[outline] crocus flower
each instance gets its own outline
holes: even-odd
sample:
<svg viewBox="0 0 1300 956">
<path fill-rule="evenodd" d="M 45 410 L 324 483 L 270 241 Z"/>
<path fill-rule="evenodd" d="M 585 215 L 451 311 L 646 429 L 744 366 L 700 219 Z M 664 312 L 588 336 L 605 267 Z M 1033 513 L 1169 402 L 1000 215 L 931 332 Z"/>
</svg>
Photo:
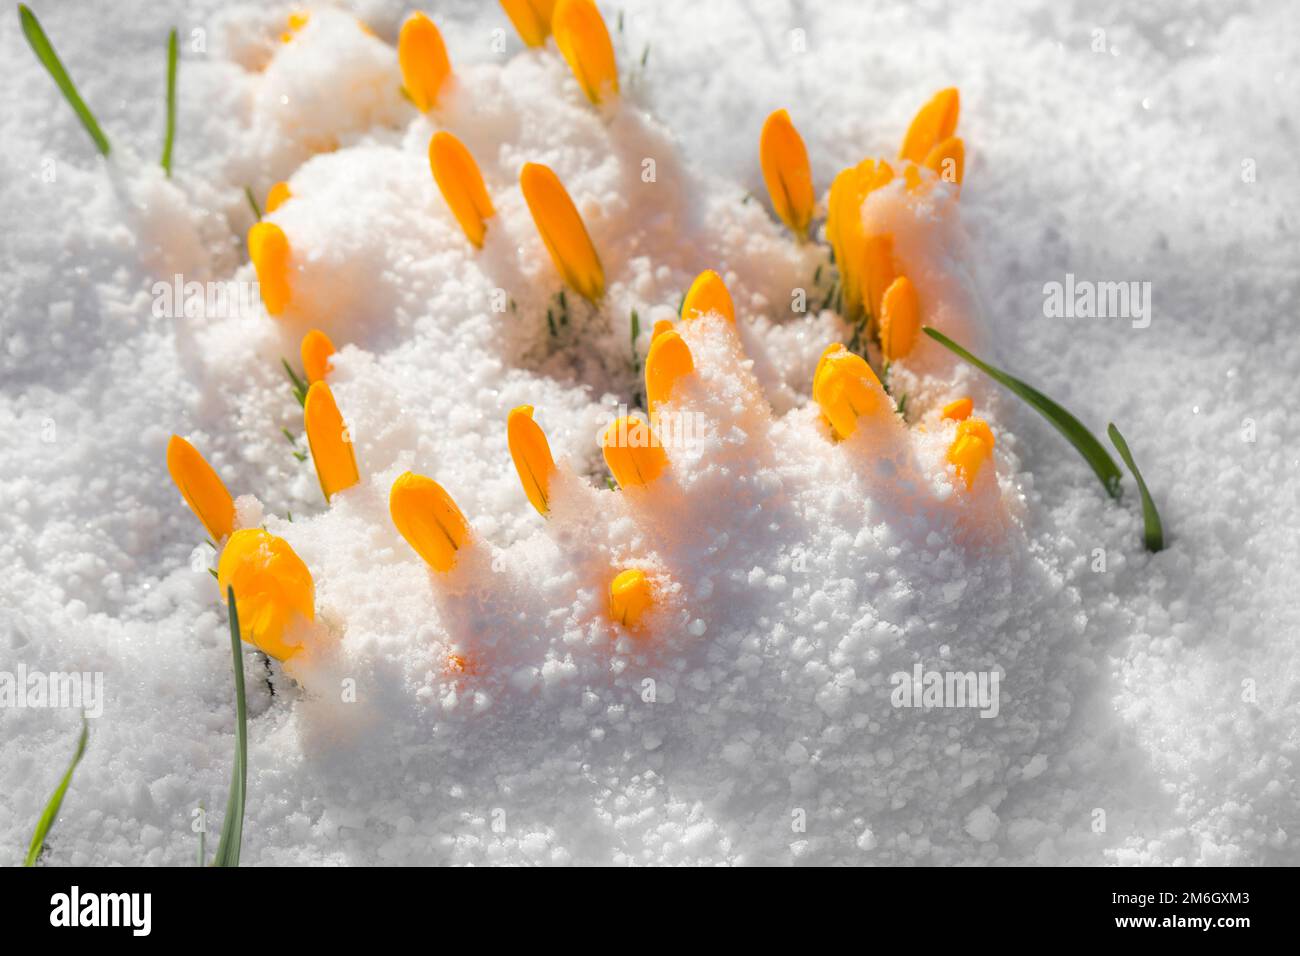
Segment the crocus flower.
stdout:
<svg viewBox="0 0 1300 956">
<path fill-rule="evenodd" d="M 169 473 L 186 502 L 208 531 L 214 543 L 219 543 L 232 533 L 235 515 L 233 499 L 221 479 L 197 450 L 183 438 L 173 434 L 168 444 L 166 457 Z"/>
<path fill-rule="evenodd" d="M 428 17 L 417 11 L 404 22 L 399 34 L 398 45 L 398 57 L 404 87 L 413 104 L 422 112 L 426 112 L 437 104 L 438 98 L 451 74 L 451 67 L 440 31 Z"/>
<path fill-rule="evenodd" d="M 786 110 L 782 109 L 770 114 L 763 125 L 760 137 L 760 161 L 763 177 L 776 214 L 800 239 L 806 238 L 809 225 L 812 219 L 815 200 L 808 154 L 803 140 L 795 128 Z"/>
<path fill-rule="evenodd" d="M 545 434 L 533 417 L 533 407 L 529 405 L 517 406 L 509 413 L 507 425 L 509 449 L 522 485 L 529 500 L 540 514 L 547 515 L 549 511 L 550 485 L 556 466 Z"/>
<path fill-rule="evenodd" d="M 613 46 L 603 18 L 592 0 L 557 0 L 550 23 L 557 45 L 584 93 L 591 102 L 597 104 L 619 91 L 617 68 Z"/>
<path fill-rule="evenodd" d="M 610 587 L 609 612 L 611 619 L 627 628 L 633 628 L 637 625 L 644 614 L 653 604 L 653 592 L 647 576 L 640 569 L 627 569 L 618 574 L 612 581 Z"/>
<path fill-rule="evenodd" d="M 234 532 L 222 553 L 218 567 L 218 582 L 224 597 L 233 586 L 242 639 L 280 660 L 287 660 L 302 649 L 302 644 L 287 642 L 286 637 L 297 618 L 314 621 L 314 584 L 309 570 L 287 542 L 259 528 L 248 528 Z"/>
<path fill-rule="evenodd" d="M 603 296 L 605 279 L 602 266 L 581 217 L 567 191 L 554 172 L 544 165 L 528 163 L 521 169 L 520 184 L 532 217 L 554 264 L 566 283 L 592 302 L 597 302 Z"/>
<path fill-rule="evenodd" d="M 322 491 L 328 501 L 333 495 L 358 483 L 359 475 L 351 439 L 329 386 L 323 381 L 317 380 L 309 388 L 304 405 L 304 418 L 306 434 Z"/>
<path fill-rule="evenodd" d="M 447 572 L 454 566 L 458 553 L 470 541 L 470 528 L 462 513 L 446 491 L 433 479 L 407 471 L 395 481 L 390 492 L 390 512 L 394 525 L 411 547 L 436 571 Z"/>
</svg>

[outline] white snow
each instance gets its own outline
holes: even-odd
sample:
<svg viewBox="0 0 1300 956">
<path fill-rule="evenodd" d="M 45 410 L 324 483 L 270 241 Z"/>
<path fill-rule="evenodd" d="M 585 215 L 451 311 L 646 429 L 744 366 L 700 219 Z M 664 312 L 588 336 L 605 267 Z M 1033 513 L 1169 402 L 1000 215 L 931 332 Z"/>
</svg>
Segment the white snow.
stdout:
<svg viewBox="0 0 1300 956">
<path fill-rule="evenodd" d="M 449 103 L 424 117 L 401 98 L 393 42 L 407 7 L 379 0 L 320 7 L 290 45 L 277 41 L 291 7 L 132 2 L 32 4 L 115 148 L 102 162 L 6 14 L 0 265 L 0 670 L 103 672 L 107 698 L 49 844 L 49 864 L 186 864 L 195 858 L 194 810 L 223 806 L 234 742 L 229 642 L 202 529 L 171 486 L 163 459 L 169 434 L 188 436 L 240 497 L 240 521 L 285 537 L 314 573 L 319 618 L 308 654 L 271 670 L 248 648 L 251 744 L 244 863 L 1296 864 L 1299 433 L 1289 400 L 1296 368 L 1297 53 L 1276 39 L 1295 30 L 1286 4 L 1191 5 L 1165 0 L 1122 11 L 1039 0 L 933 8 L 912 4 L 601 3 L 616 40 L 624 95 L 594 110 L 554 49 L 525 51 L 497 5 L 463 2 L 434 10 L 457 75 Z M 1077 455 L 1035 414 L 927 341 L 894 375 L 909 394 L 910 428 L 886 421 L 835 445 L 808 398 L 817 356 L 846 330 L 832 313 L 792 314 L 792 289 L 811 287 L 823 248 L 796 245 L 770 215 L 756 159 L 762 117 L 785 106 L 807 142 L 819 196 L 845 164 L 895 152 L 912 113 L 942 86 L 959 85 L 968 158 L 963 194 L 910 205 L 896 186 L 872 198 L 863 214 L 887 225 L 936 325 L 1039 386 L 1094 428 L 1119 423 L 1161 505 L 1170 548 L 1144 552 L 1134 483 L 1114 506 Z M 639 357 L 698 271 L 717 268 L 737 303 L 737 327 L 708 317 L 681 328 L 698 366 L 668 410 L 698 429 L 652 490 L 607 491 L 596 436 L 636 393 L 629 315 L 640 315 Z M 294 243 L 294 303 L 288 315 L 155 316 L 155 282 L 252 280 L 242 242 L 252 218 L 244 197 L 283 178 L 294 197 L 272 216 Z M 353 436 L 363 481 L 325 507 L 310 463 L 297 462 L 280 429 L 303 430 L 279 363 L 316 326 L 341 346 L 330 381 Z M 0 707 L 0 865 L 17 863 L 76 738 L 75 711 Z M 560 285 L 516 186 L 524 161 L 551 164 L 575 199 L 603 261 L 609 290 L 598 311 L 569 292 L 570 324 L 552 339 L 544 315 Z M 432 576 L 390 524 L 387 489 L 408 468 L 442 482 L 473 524 L 476 545 L 449 576 Z M 465 241 L 430 177 L 426 144 L 436 128 L 455 131 L 478 159 L 497 210 L 480 253 Z M 1044 317 L 1042 286 L 1065 276 L 1153 283 L 1153 323 Z M 891 706 L 891 674 L 923 669 L 1001 674 L 999 712 Z M 968 494 L 944 467 L 940 403 L 965 393 L 997 433 L 997 462 Z M 506 450 L 506 412 L 531 403 L 561 466 L 548 521 L 529 507 Z M 608 580 L 622 567 L 644 567 L 660 590 L 646 634 L 623 633 L 604 616 Z M 183 39 L 175 174 L 161 175 L 164 41 L 173 24 Z M 506 289 L 515 309 L 492 312 L 495 289 Z"/>
</svg>

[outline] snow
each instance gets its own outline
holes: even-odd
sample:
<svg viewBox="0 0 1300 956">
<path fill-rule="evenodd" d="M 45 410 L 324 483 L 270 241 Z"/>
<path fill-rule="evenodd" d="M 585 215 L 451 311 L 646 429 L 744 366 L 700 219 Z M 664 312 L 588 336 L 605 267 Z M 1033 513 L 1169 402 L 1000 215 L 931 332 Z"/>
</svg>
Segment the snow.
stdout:
<svg viewBox="0 0 1300 956">
<path fill-rule="evenodd" d="M 240 521 L 285 537 L 314 573 L 318 614 L 309 652 L 281 667 L 246 649 L 251 745 L 245 864 L 400 863 L 1296 864 L 1297 601 L 1300 428 L 1285 409 L 1300 354 L 1296 323 L 1296 54 L 1275 38 L 1295 31 L 1287 5 L 1154 3 L 1125 12 L 1041 0 L 940 9 L 910 4 L 622 3 L 621 101 L 591 108 L 554 49 L 526 52 L 496 5 L 457 3 L 431 10 L 447 41 L 456 87 L 433 119 L 400 98 L 393 42 L 407 7 L 377 0 L 314 11 L 292 44 L 278 43 L 290 7 L 133 2 L 32 4 L 115 147 L 102 162 L 23 41 L 15 16 L 0 18 L 4 64 L 0 365 L 0 670 L 103 672 L 107 698 L 49 844 L 49 864 L 188 864 L 195 856 L 194 811 L 223 806 L 233 744 L 229 641 L 202 531 L 167 479 L 163 449 L 173 431 L 192 440 L 238 496 Z M 869 200 L 864 216 L 887 225 L 936 326 L 1038 385 L 1095 428 L 1119 423 L 1162 507 L 1170 548 L 1144 552 L 1134 483 L 1115 507 L 1079 458 L 1040 418 L 926 341 L 894 374 L 908 392 L 910 427 L 884 420 L 835 445 L 807 396 L 821 349 L 846 333 L 832 313 L 792 314 L 792 289 L 810 287 L 821 249 L 796 245 L 769 214 L 756 157 L 762 117 L 785 106 L 807 142 L 819 196 L 837 170 L 868 155 L 892 155 L 914 110 L 943 85 L 960 86 L 968 162 L 960 203 L 944 190 L 913 204 L 894 186 Z M 698 367 L 667 410 L 694 429 L 653 489 L 606 490 L 596 436 L 636 395 L 629 316 L 640 315 L 639 354 L 700 269 L 718 269 L 736 302 L 737 326 L 708 317 L 681 327 Z M 294 196 L 273 215 L 295 247 L 294 306 L 278 321 L 254 307 L 206 316 L 155 316 L 155 282 L 249 280 L 246 185 L 260 198 L 282 178 Z M 301 417 L 278 364 L 314 326 L 341 346 L 329 381 L 348 420 L 364 480 L 325 507 L 311 465 L 295 460 L 280 428 L 301 434 Z M 76 738 L 76 711 L 0 707 L 0 865 L 17 863 Z M 523 161 L 551 164 L 576 201 L 603 261 L 609 290 L 598 311 L 569 293 L 570 322 L 553 340 L 543 317 L 560 285 L 516 186 Z M 475 544 L 448 576 L 432 576 L 390 524 L 387 489 L 408 468 L 444 484 L 474 527 Z M 430 177 L 425 148 L 435 128 L 455 131 L 478 159 L 497 210 L 480 253 L 467 244 Z M 1153 323 L 1044 317 L 1042 287 L 1069 273 L 1091 280 L 1152 282 Z M 1000 711 L 891 706 L 891 674 L 923 669 L 1000 674 Z M 561 467 L 548 521 L 529 506 L 506 451 L 506 412 L 531 403 Z M 934 410 L 965 393 L 997 434 L 996 463 L 968 493 L 942 464 L 950 431 Z M 604 617 L 608 580 L 633 565 L 657 581 L 660 602 L 643 633 L 623 632 Z M 169 25 L 181 30 L 179 127 L 172 180 L 161 174 L 163 47 Z M 516 308 L 491 310 L 499 288 Z"/>
</svg>

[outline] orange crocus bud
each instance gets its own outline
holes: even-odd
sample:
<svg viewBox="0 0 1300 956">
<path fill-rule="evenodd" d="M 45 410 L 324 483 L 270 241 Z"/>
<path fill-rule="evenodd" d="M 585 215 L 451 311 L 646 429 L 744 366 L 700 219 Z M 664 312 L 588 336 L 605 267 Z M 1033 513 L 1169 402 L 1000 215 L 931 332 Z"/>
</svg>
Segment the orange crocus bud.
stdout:
<svg viewBox="0 0 1300 956">
<path fill-rule="evenodd" d="M 942 181 L 952 184 L 960 191 L 964 173 L 964 144 L 962 138 L 953 136 L 946 139 L 934 146 L 925 158 L 923 165 L 936 173 Z"/>
<path fill-rule="evenodd" d="M 897 273 L 894 261 L 892 235 L 876 235 L 866 237 L 862 259 L 863 289 L 864 302 L 870 309 L 871 315 L 878 318 L 881 314 L 883 297 L 885 292 L 897 277 Z"/>
<path fill-rule="evenodd" d="M 649 580 L 643 571 L 636 569 L 627 569 L 618 574 L 612 581 L 610 587 L 609 613 L 612 620 L 627 628 L 635 628 L 644 614 L 653 604 L 653 592 Z"/>
<path fill-rule="evenodd" d="M 620 487 L 632 485 L 645 485 L 655 480 L 667 468 L 667 454 L 644 420 L 628 416 L 614 420 L 608 427 L 601 440 L 603 454 L 607 465 Z"/>
<path fill-rule="evenodd" d="M 690 319 L 700 315 L 715 313 L 719 314 L 734 324 L 735 318 L 733 301 L 721 277 L 714 270 L 705 270 L 699 274 L 693 282 L 684 299 L 681 314 L 683 319 Z"/>
<path fill-rule="evenodd" d="M 330 369 L 330 359 L 336 350 L 332 342 L 326 334 L 318 329 L 312 329 L 303 338 L 300 349 L 302 363 L 309 383 L 322 382 Z"/>
<path fill-rule="evenodd" d="M 305 430 L 320 484 L 327 501 L 335 494 L 358 483 L 359 477 L 352 441 L 329 386 L 324 381 L 315 381 L 308 390 L 304 406 Z"/>
<path fill-rule="evenodd" d="M 776 214 L 800 239 L 806 238 L 813 213 L 815 201 L 810 164 L 804 141 L 794 127 L 787 111 L 783 109 L 771 113 L 764 123 L 760 136 L 760 161 L 763 177 Z"/>
<path fill-rule="evenodd" d="M 947 461 L 952 464 L 968 489 L 972 488 L 982 466 L 986 461 L 991 460 L 995 442 L 993 434 L 986 421 L 972 418 L 961 421 L 957 424 L 956 436 L 947 453 Z"/>
<path fill-rule="evenodd" d="M 651 337 L 652 341 L 666 332 L 673 331 L 674 327 L 672 321 L 665 319 L 661 319 L 656 321 L 653 328 Z"/>
<path fill-rule="evenodd" d="M 286 541 L 259 528 L 248 528 L 234 532 L 222 552 L 218 565 L 218 582 L 224 598 L 233 586 L 242 640 L 255 646 L 276 659 L 287 660 L 302 650 L 301 642 L 289 643 L 285 634 L 299 617 L 309 622 L 314 620 L 314 583 L 308 568 Z"/>
<path fill-rule="evenodd" d="M 968 418 L 973 410 L 973 400 L 968 397 L 963 397 L 946 404 L 943 408 L 941 414 L 942 419 L 957 421 L 962 421 Z"/>
<path fill-rule="evenodd" d="M 248 233 L 247 242 L 250 257 L 254 265 L 263 302 L 268 314 L 278 316 L 284 311 L 290 301 L 291 293 L 289 277 L 290 247 L 286 236 L 282 229 L 273 223 L 262 221 L 253 225 Z"/>
<path fill-rule="evenodd" d="M 547 515 L 549 511 L 550 483 L 556 467 L 545 433 L 533 418 L 533 406 L 521 404 L 509 413 L 507 425 L 509 449 L 522 485 L 529 500 L 540 514 Z"/>
<path fill-rule="evenodd" d="M 890 401 L 874 372 L 862 357 L 849 351 L 841 343 L 834 343 L 824 351 L 815 372 L 812 393 L 822 412 L 838 438 L 846 439 L 856 431 L 860 417 L 870 415 L 883 415 L 890 406 Z"/>
<path fill-rule="evenodd" d="M 593 104 L 598 104 L 610 95 L 617 95 L 619 89 L 616 60 L 611 40 L 603 18 L 592 0 L 557 0 L 551 20 L 551 29 L 561 52 L 586 96 Z"/>
<path fill-rule="evenodd" d="M 481 248 L 486 229 L 486 220 L 495 214 L 479 168 L 472 155 L 460 140 L 448 132 L 438 131 L 431 139 L 428 152 L 431 170 L 439 189 L 466 236 L 475 247 Z"/>
<path fill-rule="evenodd" d="M 451 67 L 440 31 L 432 21 L 421 12 L 415 12 L 403 23 L 398 40 L 398 57 L 404 87 L 413 104 L 422 112 L 426 112 L 437 104 L 439 96 L 451 74 Z"/>
<path fill-rule="evenodd" d="M 447 572 L 454 566 L 458 553 L 470 541 L 470 528 L 459 508 L 444 489 L 432 479 L 407 471 L 395 481 L 390 492 L 390 514 L 397 529 L 412 548 L 436 571 Z"/>
<path fill-rule="evenodd" d="M 887 289 L 882 299 L 880 318 L 880 339 L 882 352 L 886 361 L 892 362 L 909 354 L 915 346 L 920 331 L 920 314 L 919 303 L 914 286 L 906 276 L 899 276 Z"/>
<path fill-rule="evenodd" d="M 168 444 L 166 454 L 168 471 L 187 504 L 203 524 L 214 542 L 219 544 L 224 538 L 232 533 L 235 516 L 235 510 L 232 497 L 221 479 L 196 449 L 183 438 L 173 435 Z"/>
<path fill-rule="evenodd" d="M 553 0 L 500 0 L 502 6 L 525 44 L 532 47 L 543 46 L 551 30 L 551 20 L 555 4 Z"/>
<path fill-rule="evenodd" d="M 265 208 L 265 212 L 269 214 L 274 212 L 284 204 L 292 196 L 288 183 L 283 180 L 274 184 L 269 191 L 266 199 Z"/>
<path fill-rule="evenodd" d="M 534 222 L 554 264 L 566 283 L 594 304 L 603 296 L 605 279 L 602 266 L 581 217 L 567 191 L 554 172 L 544 165 L 528 163 L 521 169 L 520 184 Z"/>
<path fill-rule="evenodd" d="M 920 165 L 935 146 L 954 135 L 958 122 L 960 106 L 958 89 L 948 88 L 940 91 L 920 109 L 909 128 L 900 151 L 900 158 Z"/>
<path fill-rule="evenodd" d="M 652 414 L 661 403 L 668 400 L 677 381 L 684 376 L 694 371 L 694 362 L 689 348 L 676 330 L 669 330 L 653 339 L 645 361 L 645 378 L 647 405 Z"/>
<path fill-rule="evenodd" d="M 863 312 L 867 237 L 862 217 L 862 205 L 870 193 L 891 181 L 893 177 L 893 169 L 886 162 L 867 159 L 857 165 L 841 171 L 833 180 L 828 199 L 827 238 L 831 244 L 841 279 L 843 313 L 847 320 L 856 321 Z"/>
</svg>

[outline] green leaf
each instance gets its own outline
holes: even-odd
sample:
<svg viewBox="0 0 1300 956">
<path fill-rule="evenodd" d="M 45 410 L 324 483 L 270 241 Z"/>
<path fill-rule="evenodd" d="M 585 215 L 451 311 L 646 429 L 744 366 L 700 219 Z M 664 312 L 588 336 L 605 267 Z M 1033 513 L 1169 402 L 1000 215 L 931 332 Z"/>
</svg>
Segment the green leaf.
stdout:
<svg viewBox="0 0 1300 956">
<path fill-rule="evenodd" d="M 262 217 L 261 211 L 250 187 L 246 186 L 244 190 L 247 200 L 254 214 L 257 221 L 261 221 Z"/>
<path fill-rule="evenodd" d="M 102 155 L 109 156 L 110 145 L 95 118 L 79 94 L 71 78 L 59 59 L 37 18 L 25 4 L 19 4 L 18 8 L 22 29 L 37 58 L 47 70 L 95 143 Z"/>
<path fill-rule="evenodd" d="M 1141 498 L 1144 521 L 1144 541 L 1147 551 L 1158 552 L 1164 549 L 1164 540 L 1162 524 L 1156 507 L 1141 473 L 1136 465 L 1126 441 L 1114 424 L 1110 423 L 1108 427 L 1108 436 L 1136 480 Z"/>
<path fill-rule="evenodd" d="M 309 384 L 302 378 L 298 376 L 287 360 L 282 358 L 282 364 L 291 382 L 294 395 L 300 406 L 305 408 L 305 401 L 309 388 Z M 286 437 L 288 437 L 287 431 L 285 431 Z"/>
<path fill-rule="evenodd" d="M 1108 494 L 1114 499 L 1120 496 L 1121 471 L 1104 447 L 1078 419 L 1058 404 L 1031 386 L 983 361 L 935 329 L 925 326 L 921 331 L 1019 396 L 1047 419 L 1079 452 L 1093 469 Z"/>
<path fill-rule="evenodd" d="M 44 842 L 58 815 L 63 800 L 72 778 L 74 771 L 84 755 L 88 739 L 88 722 L 83 713 L 82 722 L 82 729 L 74 756 L 59 785 L 52 795 L 39 819 L 24 862 L 25 867 L 34 867 L 44 846 Z"/>
<path fill-rule="evenodd" d="M 178 38 L 177 31 L 174 27 L 170 32 L 168 40 L 167 67 L 166 131 L 161 163 L 169 179 L 172 171 L 172 152 L 174 140 L 176 112 L 176 83 L 178 48 Z"/>
<path fill-rule="evenodd" d="M 236 697 L 236 749 L 230 789 L 220 837 L 213 865 L 221 867 L 238 867 L 240 855 L 246 794 L 247 762 L 247 713 L 239 621 L 236 601 L 233 587 L 228 587 L 227 591 Z"/>
</svg>

